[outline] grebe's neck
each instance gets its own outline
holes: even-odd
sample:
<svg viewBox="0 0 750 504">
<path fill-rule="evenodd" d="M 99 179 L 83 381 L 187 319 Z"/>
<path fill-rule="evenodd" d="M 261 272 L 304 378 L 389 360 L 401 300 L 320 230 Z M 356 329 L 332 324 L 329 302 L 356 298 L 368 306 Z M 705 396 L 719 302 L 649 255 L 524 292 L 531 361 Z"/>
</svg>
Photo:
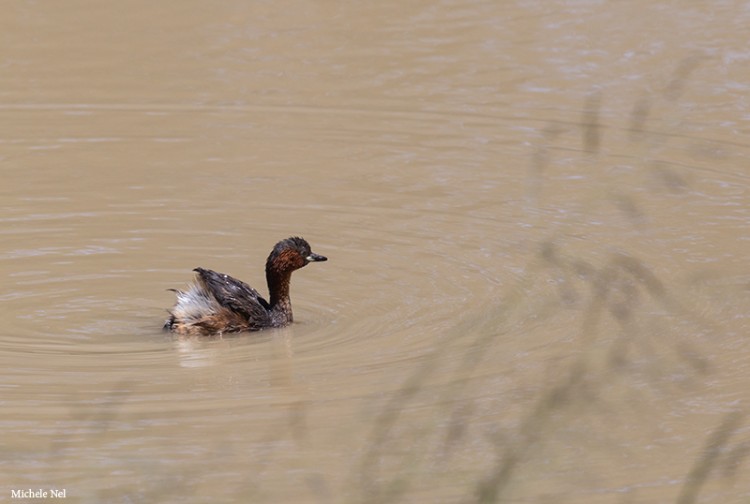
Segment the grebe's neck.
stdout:
<svg viewBox="0 0 750 504">
<path fill-rule="evenodd" d="M 291 271 L 278 271 L 271 267 L 266 267 L 266 275 L 269 292 L 271 310 L 280 318 L 282 323 L 291 323 L 293 319 L 291 302 L 290 297 L 290 285 Z"/>
</svg>

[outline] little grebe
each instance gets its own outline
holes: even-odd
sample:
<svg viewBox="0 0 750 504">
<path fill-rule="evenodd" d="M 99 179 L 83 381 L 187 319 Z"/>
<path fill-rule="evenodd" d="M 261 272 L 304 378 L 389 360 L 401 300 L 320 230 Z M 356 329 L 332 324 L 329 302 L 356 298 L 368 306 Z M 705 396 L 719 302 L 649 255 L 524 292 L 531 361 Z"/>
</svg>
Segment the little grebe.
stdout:
<svg viewBox="0 0 750 504">
<path fill-rule="evenodd" d="M 177 300 L 163 329 L 184 335 L 219 335 L 223 333 L 258 330 L 270 327 L 282 327 L 292 323 L 293 317 L 289 292 L 291 273 L 311 262 L 327 261 L 326 257 L 313 253 L 307 241 L 299 237 L 292 237 L 276 243 L 266 262 L 266 276 L 270 297 L 269 303 L 254 289 L 245 283 L 230 276 L 201 268 L 195 268 L 196 280 L 186 291 L 176 290 Z"/>
</svg>

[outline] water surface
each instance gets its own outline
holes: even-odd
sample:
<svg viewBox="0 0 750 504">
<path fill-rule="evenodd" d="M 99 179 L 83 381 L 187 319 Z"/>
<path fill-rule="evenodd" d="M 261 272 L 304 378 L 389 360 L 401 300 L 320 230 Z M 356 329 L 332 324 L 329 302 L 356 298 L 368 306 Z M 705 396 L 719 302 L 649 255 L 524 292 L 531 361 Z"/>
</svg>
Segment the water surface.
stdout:
<svg viewBox="0 0 750 504">
<path fill-rule="evenodd" d="M 684 5 L 665 2 L 456 2 L 298 3 L 292 9 L 266 2 L 97 3 L 75 1 L 9 3 L 0 22 L 0 166 L 3 172 L 0 209 L 2 299 L 0 500 L 9 500 L 13 489 L 64 489 L 72 502 L 570 502 L 581 503 L 744 502 L 750 499 L 748 403 L 750 282 L 747 258 L 750 215 L 747 79 L 749 9 L 738 2 Z M 262 266 L 274 242 L 291 235 L 302 235 L 330 261 L 295 272 L 292 289 L 296 323 L 288 328 L 210 340 L 176 339 L 159 331 L 174 296 L 166 289 L 184 287 L 196 265 L 229 273 L 265 291 Z"/>
</svg>

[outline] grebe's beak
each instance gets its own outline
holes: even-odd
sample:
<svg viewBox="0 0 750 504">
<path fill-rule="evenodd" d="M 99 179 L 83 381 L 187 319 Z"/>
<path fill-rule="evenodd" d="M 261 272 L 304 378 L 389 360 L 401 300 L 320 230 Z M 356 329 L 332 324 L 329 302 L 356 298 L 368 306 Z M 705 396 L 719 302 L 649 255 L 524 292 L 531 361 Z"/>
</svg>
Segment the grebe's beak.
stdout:
<svg viewBox="0 0 750 504">
<path fill-rule="evenodd" d="M 327 257 L 313 253 L 311 252 L 309 256 L 305 257 L 308 262 L 320 262 L 327 261 Z"/>
</svg>

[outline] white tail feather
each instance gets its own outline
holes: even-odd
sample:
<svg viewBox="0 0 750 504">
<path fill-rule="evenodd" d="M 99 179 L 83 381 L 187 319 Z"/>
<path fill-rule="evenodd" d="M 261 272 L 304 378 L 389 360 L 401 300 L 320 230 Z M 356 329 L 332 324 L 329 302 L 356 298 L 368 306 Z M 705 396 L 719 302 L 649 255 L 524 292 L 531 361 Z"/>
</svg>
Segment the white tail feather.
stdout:
<svg viewBox="0 0 750 504">
<path fill-rule="evenodd" d="M 187 323 L 191 323 L 199 320 L 209 314 L 216 314 L 221 310 L 221 306 L 215 298 L 199 284 L 193 282 L 186 291 L 176 291 L 177 302 L 170 312 L 176 319 Z"/>
</svg>

